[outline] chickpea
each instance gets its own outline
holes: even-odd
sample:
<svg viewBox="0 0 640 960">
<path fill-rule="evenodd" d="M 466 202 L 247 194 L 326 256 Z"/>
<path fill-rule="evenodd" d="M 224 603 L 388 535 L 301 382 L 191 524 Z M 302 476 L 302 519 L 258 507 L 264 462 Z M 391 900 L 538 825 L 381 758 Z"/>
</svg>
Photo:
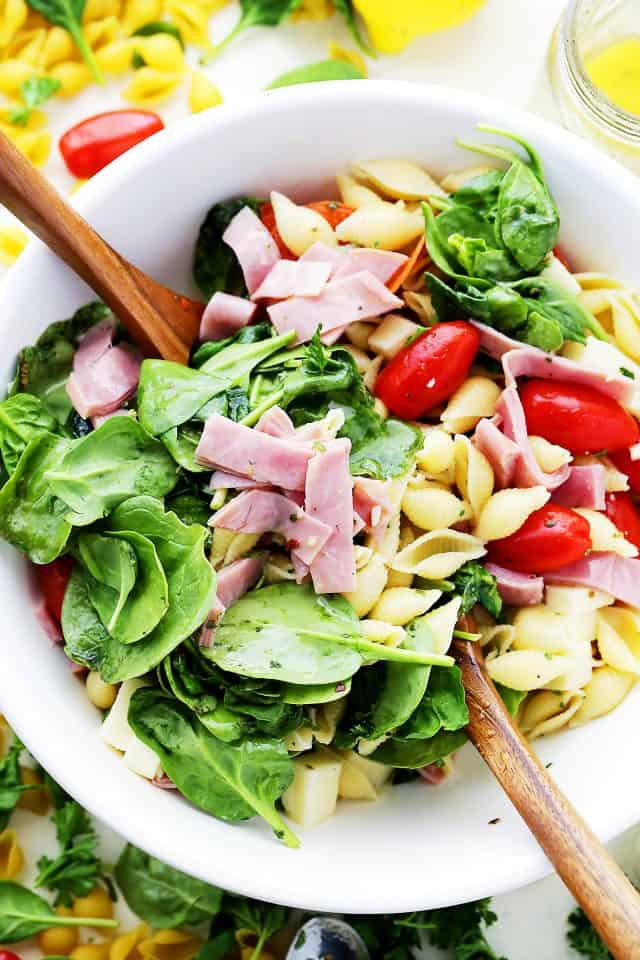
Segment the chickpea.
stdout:
<svg viewBox="0 0 640 960">
<path fill-rule="evenodd" d="M 110 946 L 110 942 L 106 942 L 81 944 L 75 947 L 69 955 L 74 960 L 109 960 Z"/>
<path fill-rule="evenodd" d="M 113 915 L 113 904 L 106 889 L 99 884 L 85 897 L 76 898 L 73 903 L 72 910 L 74 916 L 81 918 L 112 919 Z"/>
<path fill-rule="evenodd" d="M 98 708 L 104 710 L 110 708 L 115 701 L 118 689 L 117 685 L 105 683 L 97 672 L 92 671 L 87 675 L 86 682 L 86 689 L 89 700 Z"/>
<path fill-rule="evenodd" d="M 52 927 L 42 931 L 37 938 L 38 945 L 44 956 L 67 956 L 76 948 L 78 941 L 78 929 L 74 927 Z M 55 912 L 60 916 L 72 916 L 72 910 L 64 906 L 58 906 Z"/>
<path fill-rule="evenodd" d="M 22 784 L 35 787 L 35 789 L 27 790 L 22 793 L 17 804 L 18 808 L 27 810 L 34 814 L 41 816 L 45 815 L 49 810 L 51 803 L 51 799 L 48 789 L 44 786 L 42 778 L 38 771 L 32 768 L 21 766 L 20 769 L 21 780 Z"/>
</svg>

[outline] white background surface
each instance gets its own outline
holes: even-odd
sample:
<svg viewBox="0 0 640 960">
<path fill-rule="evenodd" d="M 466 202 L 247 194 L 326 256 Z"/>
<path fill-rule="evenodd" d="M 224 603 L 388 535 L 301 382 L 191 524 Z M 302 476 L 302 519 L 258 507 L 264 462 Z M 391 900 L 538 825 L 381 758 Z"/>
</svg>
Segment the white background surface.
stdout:
<svg viewBox="0 0 640 960">
<path fill-rule="evenodd" d="M 416 40 L 403 55 L 382 58 L 370 63 L 370 76 L 436 83 L 472 90 L 552 117 L 556 116 L 546 80 L 546 53 L 551 34 L 563 6 L 558 0 L 488 0 L 484 8 L 467 24 L 446 33 Z M 256 30 L 238 39 L 208 71 L 229 102 L 256 94 L 278 74 L 297 65 L 326 57 L 328 39 L 352 46 L 342 26 L 335 20 L 318 24 L 301 23 L 272 30 Z M 493 901 L 500 920 L 489 937 L 496 950 L 512 960 L 569 960 L 576 957 L 564 944 L 565 921 L 572 901 L 555 877 Z M 53 140 L 70 124 L 96 111 L 124 106 L 117 92 L 125 83 L 122 79 L 102 90 L 92 87 L 70 102 L 51 107 Z M 31 879 L 35 862 L 45 845 L 52 846 L 49 829 L 39 819 L 21 813 L 15 818 L 31 869 L 25 879 Z M 635 830 L 613 846 L 634 879 L 640 879 L 640 834 Z M 168 125 L 186 114 L 186 85 L 166 107 L 159 108 Z M 72 184 L 54 147 L 47 171 L 61 188 L 66 189 Z M 231 6 L 212 21 L 212 39 L 217 40 L 234 20 L 237 11 Z M 117 837 L 103 829 L 105 859 L 114 858 L 118 849 Z M 606 769 L 594 771 L 593 789 L 598 790 L 598 778 L 606 775 Z"/>
</svg>

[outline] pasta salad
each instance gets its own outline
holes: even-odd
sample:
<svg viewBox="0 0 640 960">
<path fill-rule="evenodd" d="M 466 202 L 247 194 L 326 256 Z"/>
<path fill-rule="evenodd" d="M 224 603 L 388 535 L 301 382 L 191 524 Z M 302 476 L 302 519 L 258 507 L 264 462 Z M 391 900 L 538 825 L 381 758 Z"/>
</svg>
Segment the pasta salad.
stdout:
<svg viewBox="0 0 640 960">
<path fill-rule="evenodd" d="M 640 672 L 640 518 L 633 497 L 640 492 L 640 303 L 635 294 L 605 275 L 573 272 L 558 244 L 559 216 L 537 151 L 518 137 L 485 127 L 498 141 L 460 144 L 489 162 L 435 180 L 420 165 L 404 160 L 366 160 L 336 178 L 340 198 L 300 204 L 275 190 L 268 198 L 242 197 L 215 204 L 200 227 L 194 254 L 194 279 L 208 301 L 189 366 L 141 356 L 103 304 L 88 304 L 23 350 L 0 416 L 0 448 L 5 474 L 0 496 L 0 534 L 32 561 L 40 587 L 38 613 L 85 683 L 89 699 L 105 713 L 100 734 L 132 770 L 227 822 L 262 816 L 287 845 L 299 843 L 285 818 L 309 827 L 333 815 L 338 800 L 375 800 L 388 782 L 445 780 L 466 737 L 467 707 L 459 669 L 449 651 L 454 634 L 482 643 L 490 675 L 522 730 L 532 738 L 601 717 L 627 697 Z"/>
</svg>

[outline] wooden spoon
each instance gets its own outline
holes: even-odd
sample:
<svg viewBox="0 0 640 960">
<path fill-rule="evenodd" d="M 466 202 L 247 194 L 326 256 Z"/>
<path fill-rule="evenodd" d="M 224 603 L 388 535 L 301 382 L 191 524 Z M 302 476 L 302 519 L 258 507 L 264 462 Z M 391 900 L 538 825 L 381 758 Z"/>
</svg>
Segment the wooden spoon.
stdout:
<svg viewBox="0 0 640 960">
<path fill-rule="evenodd" d="M 466 733 L 528 826 L 563 881 L 587 915 L 616 960 L 640 960 L 640 896 L 605 848 L 560 790 L 515 726 L 486 670 L 482 649 L 478 643 L 454 638 L 452 651 L 461 669 L 470 718 Z M 476 627 L 468 615 L 463 622 L 463 629 L 471 631 Z"/>
<path fill-rule="evenodd" d="M 12 144 L 4 134 L 0 133 L 0 202 L 31 230 L 79 276 L 83 279 L 112 310 L 132 338 L 147 354 L 187 364 L 191 347 L 196 339 L 204 305 L 178 294 L 149 277 L 113 250 L 59 194 L 50 183 Z"/>
</svg>

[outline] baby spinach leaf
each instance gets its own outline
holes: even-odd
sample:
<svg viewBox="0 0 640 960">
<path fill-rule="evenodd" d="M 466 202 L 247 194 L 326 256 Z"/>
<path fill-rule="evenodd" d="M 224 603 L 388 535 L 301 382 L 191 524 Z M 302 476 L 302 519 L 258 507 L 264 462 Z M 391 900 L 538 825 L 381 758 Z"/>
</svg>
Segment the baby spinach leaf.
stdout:
<svg viewBox="0 0 640 960">
<path fill-rule="evenodd" d="M 209 506 L 209 498 L 200 496 L 196 493 L 186 492 L 181 492 L 166 498 L 166 509 L 176 514 L 184 524 L 189 525 L 196 523 L 205 526 L 211 514 L 211 510 Z"/>
<path fill-rule="evenodd" d="M 145 922 L 156 928 L 172 928 L 184 926 L 196 926 L 216 915 L 220 909 L 222 894 L 221 890 L 165 864 L 131 844 L 127 844 L 120 856 L 115 868 L 115 879 L 130 909 Z"/>
<path fill-rule="evenodd" d="M 475 209 L 487 218 L 491 222 L 495 220 L 500 185 L 504 176 L 504 170 L 491 170 L 473 177 L 448 198 L 452 202 L 466 205 Z"/>
<path fill-rule="evenodd" d="M 467 738 L 464 730 L 448 731 L 443 730 L 427 740 L 391 738 L 378 747 L 370 757 L 374 761 L 404 769 L 417 769 L 442 760 L 459 749 L 466 743 Z"/>
<path fill-rule="evenodd" d="M 140 688 L 131 699 L 128 720 L 137 736 L 157 753 L 163 768 L 187 799 L 218 818 L 229 821 L 247 820 L 257 812 L 272 826 L 277 836 L 289 846 L 298 846 L 298 841 L 275 809 L 275 803 L 293 780 L 293 767 L 283 742 L 264 738 L 249 739 L 237 744 L 224 743 L 211 734 L 184 705 L 152 688 Z"/>
<path fill-rule="evenodd" d="M 343 18 L 354 40 L 366 55 L 375 58 L 377 55 L 369 43 L 363 38 L 358 22 L 353 4 L 353 0 L 334 0 L 334 4 L 337 11 Z"/>
<path fill-rule="evenodd" d="M 480 563 L 476 561 L 468 561 L 450 578 L 455 586 L 456 593 L 462 598 L 460 613 L 464 614 L 468 612 L 478 603 L 482 604 L 489 613 L 496 619 L 500 616 L 502 609 L 502 601 L 498 591 L 495 577 Z"/>
<path fill-rule="evenodd" d="M 27 444 L 13 473 L 0 492 L 0 535 L 15 547 L 27 554 L 34 563 L 42 564 L 51 562 L 63 552 L 71 531 L 71 526 L 66 517 L 67 505 L 57 497 L 47 477 L 48 471 L 55 468 L 71 446 L 71 442 L 47 433 L 42 433 L 34 436 Z"/>
<path fill-rule="evenodd" d="M 46 476 L 51 489 L 68 507 L 67 520 L 75 526 L 84 526 L 104 517 L 123 500 L 140 495 L 159 497 L 171 491 L 177 482 L 177 472 L 174 462 L 162 444 L 148 434 L 138 422 L 129 417 L 113 417 L 85 437 L 72 443 L 56 466 L 49 469 Z"/>
<path fill-rule="evenodd" d="M 77 539 L 80 556 L 89 573 L 88 584 L 89 597 L 105 627 L 113 638 L 123 644 L 135 643 L 152 632 L 168 610 L 168 588 L 166 576 L 153 543 L 138 532 L 126 531 L 118 534 L 105 536 L 95 533 L 84 533 Z"/>
<path fill-rule="evenodd" d="M 167 34 L 175 38 L 183 49 L 185 46 L 181 31 L 175 24 L 169 21 L 161 20 L 163 21 L 151 21 L 139 27 L 133 32 L 132 36 L 152 36 L 161 33 Z"/>
<path fill-rule="evenodd" d="M 190 363 L 192 367 L 199 368 L 209 359 L 233 343 L 252 343 L 262 340 L 269 339 L 272 335 L 272 326 L 268 323 L 262 322 L 241 328 L 236 334 L 218 341 L 207 341 L 199 345 L 193 352 Z"/>
<path fill-rule="evenodd" d="M 266 89 L 270 90 L 288 86 L 316 82 L 339 80 L 351 80 L 364 79 L 363 72 L 353 64 L 340 59 L 329 59 L 302 66 L 286 72 L 280 75 L 270 83 Z"/>
<path fill-rule="evenodd" d="M 431 672 L 428 685 L 421 701 L 411 716 L 398 732 L 398 738 L 424 740 L 432 738 L 442 731 L 452 732 L 460 729 L 468 723 L 469 717 L 460 670 L 455 665 L 448 669 L 434 667 Z"/>
<path fill-rule="evenodd" d="M 10 396 L 0 404 L 0 453 L 6 470 L 10 474 L 14 471 L 27 444 L 32 438 L 45 432 L 58 433 L 58 422 L 48 410 L 39 397 L 26 393 Z"/>
<path fill-rule="evenodd" d="M 16 883 L 0 880 L 0 942 L 8 944 L 27 939 L 50 927 L 59 926 L 88 926 L 102 928 L 115 928 L 118 924 L 116 920 L 100 918 L 89 918 L 58 915 L 43 898 Z"/>
<path fill-rule="evenodd" d="M 23 792 L 31 788 L 22 784 L 20 761 L 24 748 L 22 743 L 16 738 L 9 747 L 6 754 L 0 760 L 0 834 L 8 825 L 12 814 Z"/>
<path fill-rule="evenodd" d="M 90 601 L 89 594 L 89 580 L 87 572 L 78 565 L 74 570 L 67 586 L 62 607 L 61 625 L 65 643 L 65 652 L 71 660 L 93 671 L 100 671 L 105 650 L 110 644 L 118 643 L 112 640 Z"/>
<path fill-rule="evenodd" d="M 216 291 L 221 291 L 245 296 L 247 291 L 240 265 L 232 249 L 223 242 L 222 235 L 233 218 L 245 205 L 257 212 L 262 201 L 251 197 L 243 197 L 215 204 L 209 211 L 200 228 L 194 254 L 193 271 L 194 280 L 206 299 L 210 299 Z"/>
<path fill-rule="evenodd" d="M 516 715 L 521 704 L 527 695 L 526 691 L 514 690 L 496 682 L 495 686 L 502 699 L 507 710 L 512 717 Z"/>
<path fill-rule="evenodd" d="M 304 685 L 288 683 L 283 685 L 282 697 L 285 703 L 299 705 L 309 704 L 314 705 L 329 703 L 342 698 L 349 694 L 351 689 L 351 678 L 338 682 L 334 682 L 327 684 L 312 684 Z"/>
<path fill-rule="evenodd" d="M 517 279 L 522 276 L 522 270 L 512 259 L 508 252 L 496 241 L 494 225 L 476 209 L 460 203 L 454 203 L 436 217 L 428 204 L 423 204 L 426 226 L 426 236 L 432 258 L 434 251 L 438 258 L 437 265 L 447 273 L 455 277 L 462 273 L 470 277 L 493 281 L 507 281 Z"/>
<path fill-rule="evenodd" d="M 210 472 L 210 468 L 203 466 L 196 461 L 195 454 L 202 432 L 202 425 L 194 421 L 188 421 L 187 423 L 174 427 L 163 433 L 159 437 L 175 462 L 185 470 L 191 473 L 197 473 Z M 226 410 L 221 412 L 226 416 Z"/>
<path fill-rule="evenodd" d="M 274 27 L 279 25 L 285 17 L 299 6 L 301 0 L 240 0 L 241 14 L 239 21 L 231 31 L 214 49 L 212 53 L 202 62 L 208 62 L 219 53 L 243 31 L 255 26 L 263 26 Z"/>
<path fill-rule="evenodd" d="M 70 34 L 83 59 L 89 68 L 96 84 L 104 84 L 104 78 L 95 60 L 92 49 L 85 36 L 82 27 L 82 18 L 86 0 L 28 0 L 28 5 L 52 24 L 63 28 Z"/>
</svg>

